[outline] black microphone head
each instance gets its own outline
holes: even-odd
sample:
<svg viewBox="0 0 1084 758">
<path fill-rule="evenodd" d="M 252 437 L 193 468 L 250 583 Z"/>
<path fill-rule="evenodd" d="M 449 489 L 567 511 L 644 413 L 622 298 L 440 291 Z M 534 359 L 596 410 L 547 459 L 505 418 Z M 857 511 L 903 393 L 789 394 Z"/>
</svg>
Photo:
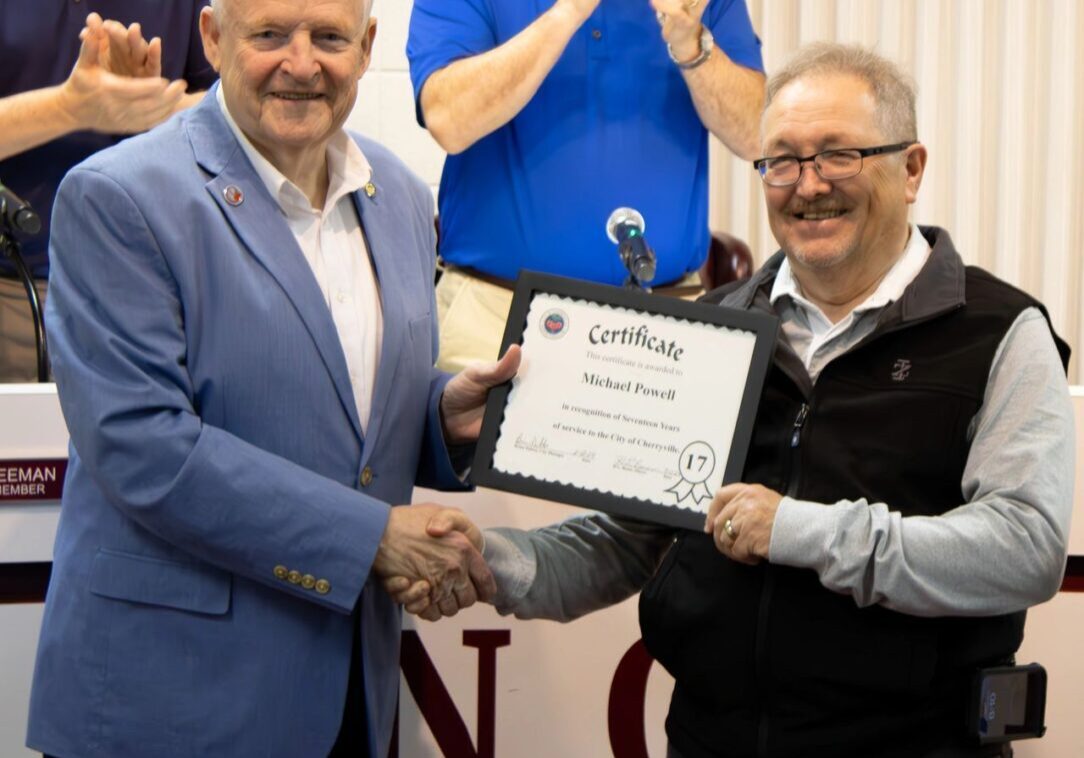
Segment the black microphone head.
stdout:
<svg viewBox="0 0 1084 758">
<path fill-rule="evenodd" d="M 0 225 L 29 234 L 37 234 L 41 228 L 40 218 L 30 205 L 0 182 Z"/>
<path fill-rule="evenodd" d="M 646 225 L 643 217 L 639 212 L 634 209 L 626 207 L 619 207 L 612 212 L 609 217 L 606 224 L 606 230 L 608 238 L 615 244 L 621 243 L 617 233 L 620 226 L 625 226 L 635 228 L 641 235 L 645 232 Z"/>
<path fill-rule="evenodd" d="M 41 229 L 41 221 L 38 214 L 28 207 L 19 209 L 14 215 L 13 226 L 27 234 L 33 235 L 39 233 Z"/>
</svg>

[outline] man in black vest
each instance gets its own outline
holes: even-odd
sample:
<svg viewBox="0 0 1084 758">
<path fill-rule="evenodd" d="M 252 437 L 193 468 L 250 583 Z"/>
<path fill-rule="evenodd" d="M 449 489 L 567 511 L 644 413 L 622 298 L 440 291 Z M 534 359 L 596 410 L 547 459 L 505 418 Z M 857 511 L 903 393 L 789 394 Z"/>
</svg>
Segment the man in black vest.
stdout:
<svg viewBox="0 0 1084 758">
<path fill-rule="evenodd" d="M 717 491 L 703 533 L 679 533 L 592 514 L 535 532 L 488 531 L 485 555 L 501 585 L 497 608 L 521 617 L 573 618 L 642 590 L 640 609 L 644 642 L 676 680 L 667 726 L 670 758 L 823 757 L 968 758 L 1003 754 L 1001 745 L 981 747 L 965 731 L 971 679 L 979 667 L 1009 664 L 1022 639 L 1025 610 L 1055 594 L 1063 572 L 1073 489 L 1073 424 L 1064 371 L 1069 349 L 1053 333 L 1044 308 L 1028 295 L 963 262 L 946 231 L 907 221 L 927 164 L 927 149 L 917 141 L 913 87 L 896 66 L 863 49 L 823 44 L 805 48 L 769 82 L 759 162 L 772 229 L 782 248 L 751 279 L 708 294 L 710 302 L 778 315 L 783 326 L 762 397 L 742 482 Z"/>
</svg>

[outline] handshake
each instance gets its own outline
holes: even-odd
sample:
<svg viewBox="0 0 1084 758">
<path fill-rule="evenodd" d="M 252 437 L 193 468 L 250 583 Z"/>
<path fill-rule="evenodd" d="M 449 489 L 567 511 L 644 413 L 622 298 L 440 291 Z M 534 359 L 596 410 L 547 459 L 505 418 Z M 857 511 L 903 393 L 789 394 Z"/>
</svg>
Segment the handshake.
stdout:
<svg viewBox="0 0 1084 758">
<path fill-rule="evenodd" d="M 385 588 L 396 602 L 405 606 L 406 610 L 430 621 L 453 615 L 479 600 L 492 601 L 496 593 L 496 582 L 481 553 L 484 542 L 481 532 L 462 511 L 430 503 L 393 507 L 373 565 L 373 571 L 382 578 Z"/>
<path fill-rule="evenodd" d="M 480 530 L 459 510 L 430 503 L 393 507 L 372 567 L 391 596 L 409 612 L 431 621 L 450 616 L 480 600 L 492 601 L 496 594 L 496 582 L 481 553 L 484 542 Z M 449 380 L 440 399 L 440 410 L 445 440 L 452 445 L 469 444 L 477 440 L 481 428 L 487 395 L 491 388 L 511 379 L 519 369 L 522 354 L 518 345 L 511 345 L 498 362 L 469 366 Z"/>
</svg>

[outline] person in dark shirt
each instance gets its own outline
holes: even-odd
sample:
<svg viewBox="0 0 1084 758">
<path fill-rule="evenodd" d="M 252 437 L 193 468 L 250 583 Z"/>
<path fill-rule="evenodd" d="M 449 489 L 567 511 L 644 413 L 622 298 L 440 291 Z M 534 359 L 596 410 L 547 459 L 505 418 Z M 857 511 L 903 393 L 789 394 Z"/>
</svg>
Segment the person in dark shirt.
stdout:
<svg viewBox="0 0 1084 758">
<path fill-rule="evenodd" d="M 24 2 L 0 0 L 0 182 L 31 205 L 44 221 L 42 233 L 18 237 L 24 258 L 44 299 L 48 272 L 48 232 L 54 193 L 67 170 L 95 152 L 157 125 L 179 110 L 195 104 L 216 77 L 203 55 L 198 34 L 198 15 L 207 0 L 161 0 L 137 2 L 130 0 L 88 0 L 77 5 L 63 0 L 47 0 L 30 11 Z M 10 260 L 0 258 L 0 381 L 32 381 L 36 376 L 34 329 L 24 289 Z"/>
</svg>

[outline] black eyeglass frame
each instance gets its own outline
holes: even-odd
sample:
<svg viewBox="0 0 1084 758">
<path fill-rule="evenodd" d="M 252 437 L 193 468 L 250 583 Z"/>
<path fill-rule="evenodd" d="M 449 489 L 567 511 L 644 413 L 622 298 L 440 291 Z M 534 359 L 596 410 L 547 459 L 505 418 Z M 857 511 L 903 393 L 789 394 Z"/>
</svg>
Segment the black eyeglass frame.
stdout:
<svg viewBox="0 0 1084 758">
<path fill-rule="evenodd" d="M 893 153 L 902 151 L 919 142 L 916 141 L 907 141 L 898 143 L 864 148 L 835 148 L 823 151 L 804 157 L 789 155 L 770 156 L 757 159 L 751 163 L 764 182 L 775 187 L 787 187 L 798 183 L 801 179 L 804 164 L 812 162 L 818 175 L 826 181 L 836 181 L 825 177 L 821 173 L 817 158 L 823 155 L 834 153 L 859 153 L 859 166 L 858 171 L 851 175 L 838 179 L 844 179 L 859 175 L 864 167 L 864 158 L 877 155 Z M 768 162 L 781 159 L 795 159 L 800 170 L 794 181 L 786 184 L 778 185 L 768 183 L 766 177 L 766 166 Z"/>
</svg>

